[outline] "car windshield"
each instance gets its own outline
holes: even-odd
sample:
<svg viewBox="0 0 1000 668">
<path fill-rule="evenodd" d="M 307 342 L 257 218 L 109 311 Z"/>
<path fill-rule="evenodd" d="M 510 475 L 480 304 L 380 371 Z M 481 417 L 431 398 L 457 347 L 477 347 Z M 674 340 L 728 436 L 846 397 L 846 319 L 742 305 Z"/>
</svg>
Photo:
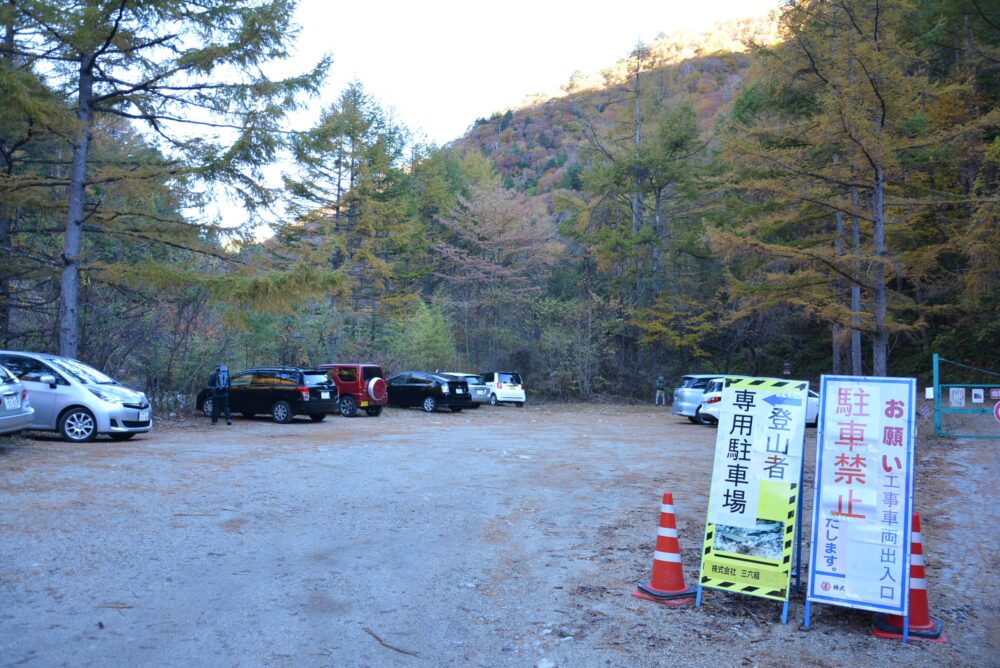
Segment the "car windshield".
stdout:
<svg viewBox="0 0 1000 668">
<path fill-rule="evenodd" d="M 479 376 L 470 374 L 468 375 L 463 375 L 458 377 L 465 380 L 471 384 L 483 384 L 482 380 Z"/>
<path fill-rule="evenodd" d="M 506 384 L 513 384 L 520 385 L 522 381 L 520 376 L 516 373 L 499 373 L 499 381 Z"/>
<path fill-rule="evenodd" d="M 79 382 L 85 384 L 116 385 L 119 383 L 100 371 L 83 363 L 76 360 L 66 359 L 49 359 L 48 362 Z"/>
<path fill-rule="evenodd" d="M 17 382 L 17 378 L 4 367 L 0 367 L 0 384 L 8 384 Z"/>
<path fill-rule="evenodd" d="M 375 378 L 384 378 L 384 375 L 380 367 L 372 366 L 366 366 L 362 368 L 363 375 L 364 381 L 369 381 Z"/>
<path fill-rule="evenodd" d="M 308 371 L 303 374 L 305 385 L 310 386 L 315 385 L 330 384 L 330 381 L 326 373 L 319 371 Z"/>
<path fill-rule="evenodd" d="M 704 387 L 707 382 L 707 379 L 688 376 L 683 378 L 681 388 L 685 388 Z"/>
</svg>

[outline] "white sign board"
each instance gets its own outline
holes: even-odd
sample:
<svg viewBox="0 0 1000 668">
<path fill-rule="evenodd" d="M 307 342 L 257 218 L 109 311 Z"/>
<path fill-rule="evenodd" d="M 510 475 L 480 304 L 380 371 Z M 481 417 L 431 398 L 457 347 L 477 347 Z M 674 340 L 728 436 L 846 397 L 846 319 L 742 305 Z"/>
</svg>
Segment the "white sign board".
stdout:
<svg viewBox="0 0 1000 668">
<path fill-rule="evenodd" d="M 974 404 L 984 404 L 984 389 L 980 388 L 973 388 L 971 391 L 971 402 Z"/>
<path fill-rule="evenodd" d="M 966 388 L 949 388 L 949 402 L 951 407 L 965 407 L 966 401 Z"/>
<path fill-rule="evenodd" d="M 725 384 L 722 394 L 708 516 L 708 523 L 752 529 L 757 528 L 761 483 L 767 481 L 797 484 L 802 465 L 808 383 L 801 381 L 750 379 Z"/>
<path fill-rule="evenodd" d="M 908 615 L 909 554 L 913 493 L 916 380 L 912 379 L 823 376 L 821 382 L 821 407 L 817 446 L 816 477 L 808 590 L 809 601 L 901 615 Z"/>
</svg>

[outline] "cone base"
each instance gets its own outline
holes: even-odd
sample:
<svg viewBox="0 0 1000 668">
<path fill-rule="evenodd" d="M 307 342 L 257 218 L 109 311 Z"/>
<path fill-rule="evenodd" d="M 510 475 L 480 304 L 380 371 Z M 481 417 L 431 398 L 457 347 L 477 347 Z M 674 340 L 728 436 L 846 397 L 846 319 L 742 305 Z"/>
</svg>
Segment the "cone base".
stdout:
<svg viewBox="0 0 1000 668">
<path fill-rule="evenodd" d="M 695 593 L 693 589 L 689 588 L 673 592 L 661 591 L 653 589 L 645 584 L 639 584 L 636 589 L 632 594 L 633 597 L 672 606 L 680 606 L 689 604 L 693 602 Z"/>
<path fill-rule="evenodd" d="M 930 616 L 931 626 L 927 628 L 915 628 L 911 626 L 909 630 L 909 639 L 915 639 L 938 643 L 946 643 L 947 639 L 943 631 L 943 623 L 940 619 Z M 873 618 L 873 636 L 882 639 L 903 639 L 903 629 L 894 625 L 889 621 L 890 615 L 876 613 Z"/>
</svg>

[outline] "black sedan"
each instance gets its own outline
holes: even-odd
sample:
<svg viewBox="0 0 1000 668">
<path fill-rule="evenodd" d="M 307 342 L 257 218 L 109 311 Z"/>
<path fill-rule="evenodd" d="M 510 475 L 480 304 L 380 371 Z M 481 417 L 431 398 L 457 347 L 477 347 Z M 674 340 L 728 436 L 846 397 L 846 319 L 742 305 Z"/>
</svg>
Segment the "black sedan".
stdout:
<svg viewBox="0 0 1000 668">
<path fill-rule="evenodd" d="M 415 371 L 406 371 L 388 378 L 388 401 L 390 406 L 402 407 L 419 406 L 426 412 L 431 413 L 439 407 L 447 407 L 454 412 L 458 412 L 472 404 L 467 382 L 442 375 Z"/>
<path fill-rule="evenodd" d="M 315 423 L 324 420 L 326 416 L 337 412 L 339 395 L 336 385 L 329 379 L 325 370 L 315 370 L 292 367 L 267 367 L 244 370 L 232 376 L 229 397 L 231 411 L 249 417 L 264 413 L 270 414 L 277 423 L 289 423 L 295 415 L 308 415 Z M 213 399 L 211 389 L 204 389 L 198 395 L 196 405 L 206 416 L 211 416 Z"/>
</svg>

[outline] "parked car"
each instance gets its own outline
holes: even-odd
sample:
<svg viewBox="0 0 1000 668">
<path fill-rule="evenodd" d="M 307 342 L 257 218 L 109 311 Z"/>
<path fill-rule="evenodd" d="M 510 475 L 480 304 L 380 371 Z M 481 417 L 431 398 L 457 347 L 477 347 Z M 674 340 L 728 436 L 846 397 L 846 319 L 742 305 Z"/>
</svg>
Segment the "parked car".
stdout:
<svg viewBox="0 0 1000 668">
<path fill-rule="evenodd" d="M 124 386 L 101 371 L 75 359 L 49 354 L 15 351 L 0 351 L 0 363 L 16 375 L 27 390 L 34 413 L 29 429 L 58 431 L 66 440 L 77 442 L 92 441 L 98 434 L 105 434 L 115 440 L 126 440 L 138 433 L 149 432 L 152 427 L 152 408 L 144 393 Z"/>
<path fill-rule="evenodd" d="M 9 370 L 0 365 L 0 434 L 8 434 L 20 432 L 29 426 L 34 416 L 34 410 L 30 404 L 28 391 L 20 380 Z"/>
<path fill-rule="evenodd" d="M 512 403 L 522 408 L 526 400 L 525 388 L 521 377 L 518 373 L 497 371 L 489 371 L 479 375 L 490 389 L 490 404 L 495 406 L 499 403 Z"/>
<path fill-rule="evenodd" d="M 270 414 L 277 423 L 290 423 L 295 415 L 308 415 L 313 422 L 322 422 L 328 414 L 338 412 L 338 393 L 336 385 L 329 379 L 325 370 L 294 367 L 263 367 L 244 370 L 231 376 L 229 399 L 231 411 L 249 417 L 261 414 Z M 204 388 L 197 397 L 195 406 L 207 416 L 211 416 L 213 400 L 211 388 Z"/>
<path fill-rule="evenodd" d="M 383 370 L 380 366 L 372 364 L 344 363 L 334 363 L 332 364 L 321 364 L 318 368 L 324 370 L 335 384 L 339 392 L 339 413 L 347 418 L 355 416 L 359 407 L 365 410 L 368 416 L 378 417 L 388 402 L 388 393 Z"/>
<path fill-rule="evenodd" d="M 476 409 L 481 405 L 490 401 L 490 390 L 481 377 L 475 374 L 458 372 L 445 372 L 442 374 L 460 380 L 464 380 L 468 385 L 472 402 L 469 408 Z"/>
<path fill-rule="evenodd" d="M 706 388 L 703 395 L 701 404 L 696 414 L 696 418 L 699 423 L 705 425 L 718 425 L 724 378 L 720 377 L 712 380 Z M 819 406 L 819 395 L 814 391 L 810 389 L 808 393 L 806 409 L 806 427 L 813 427 L 817 425 Z"/>
<path fill-rule="evenodd" d="M 685 375 L 682 379 L 680 385 L 674 390 L 673 397 L 672 414 L 686 417 L 693 423 L 698 423 L 697 413 L 702 401 L 702 395 L 709 382 L 720 377 L 719 373 L 713 374 L 697 374 Z"/>
<path fill-rule="evenodd" d="M 419 406 L 428 414 L 440 407 L 447 407 L 454 413 L 472 405 L 468 384 L 465 380 L 458 380 L 444 375 L 415 371 L 406 371 L 388 378 L 389 405 L 398 407 Z"/>
</svg>

